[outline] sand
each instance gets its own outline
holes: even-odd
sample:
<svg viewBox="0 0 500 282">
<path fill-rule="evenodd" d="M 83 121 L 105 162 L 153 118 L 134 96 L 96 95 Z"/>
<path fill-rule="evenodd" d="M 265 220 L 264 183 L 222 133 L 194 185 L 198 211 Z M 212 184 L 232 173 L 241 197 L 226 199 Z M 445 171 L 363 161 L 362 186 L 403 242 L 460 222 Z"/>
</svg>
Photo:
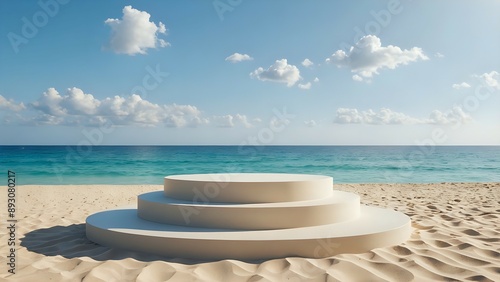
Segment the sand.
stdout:
<svg viewBox="0 0 500 282">
<path fill-rule="evenodd" d="M 410 216 L 412 220 L 413 232 L 410 239 L 401 245 L 376 249 L 364 254 L 345 254 L 323 259 L 313 259 L 292 257 L 265 261 L 241 261 L 233 260 L 211 261 L 198 261 L 155 256 L 142 253 L 107 248 L 90 242 L 85 236 L 85 218 L 94 212 L 110 208 L 135 204 L 137 195 L 149 191 L 162 190 L 162 185 L 133 185 L 123 186 L 103 185 L 17 186 L 16 235 L 16 275 L 7 272 L 6 257 L 9 253 L 7 226 L 7 187 L 1 187 L 0 204 L 1 225 L 0 238 L 0 280 L 15 281 L 274 281 L 487 281 L 500 281 L 500 183 L 442 183 L 438 184 L 334 184 L 334 189 L 358 193 L 364 204 L 393 208 Z"/>
</svg>

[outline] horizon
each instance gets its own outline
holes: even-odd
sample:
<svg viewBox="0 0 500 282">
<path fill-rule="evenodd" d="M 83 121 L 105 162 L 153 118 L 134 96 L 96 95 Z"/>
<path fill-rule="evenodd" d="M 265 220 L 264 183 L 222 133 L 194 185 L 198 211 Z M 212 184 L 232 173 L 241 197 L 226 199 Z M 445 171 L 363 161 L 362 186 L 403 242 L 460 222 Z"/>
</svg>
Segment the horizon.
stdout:
<svg viewBox="0 0 500 282">
<path fill-rule="evenodd" d="M 474 144 L 459 145 L 457 144 L 417 145 L 401 144 L 397 145 L 365 144 L 338 144 L 334 145 L 322 144 L 317 145 L 305 144 L 284 144 L 256 145 L 244 145 L 222 144 L 170 144 L 166 145 L 156 144 L 106 144 L 104 145 L 84 145 L 87 147 L 419 147 L 423 148 L 430 147 L 500 147 L 498 144 L 482 144 L 478 145 Z M 67 144 L 47 144 L 43 145 L 33 144 L 2 144 L 0 147 L 61 147 L 65 146 L 72 147 L 83 147 L 83 145 Z"/>
<path fill-rule="evenodd" d="M 435 146 L 500 146 L 500 38 L 489 35 L 498 33 L 500 1 L 457 2 L 452 0 L 419 2 L 406 0 L 343 2 L 319 1 L 312 2 L 262 1 L 148 2 L 134 1 L 100 3 L 98 10 L 93 3 L 56 0 L 44 0 L 36 2 L 0 2 L 0 62 L 0 125 L 2 146 L 73 146 L 84 145 L 129 146 L 419 146 L 426 143 Z"/>
</svg>

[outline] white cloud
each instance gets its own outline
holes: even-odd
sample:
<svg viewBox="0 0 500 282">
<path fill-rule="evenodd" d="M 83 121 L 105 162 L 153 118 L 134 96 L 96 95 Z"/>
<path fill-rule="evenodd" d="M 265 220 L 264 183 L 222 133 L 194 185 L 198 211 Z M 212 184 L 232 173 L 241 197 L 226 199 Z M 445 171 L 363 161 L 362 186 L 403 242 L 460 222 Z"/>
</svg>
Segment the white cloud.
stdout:
<svg viewBox="0 0 500 282">
<path fill-rule="evenodd" d="M 233 63 L 237 63 L 237 62 L 253 60 L 253 58 L 247 54 L 246 54 L 235 53 L 225 58 L 225 61 L 229 61 Z"/>
<path fill-rule="evenodd" d="M 244 127 L 248 128 L 252 128 L 253 126 L 248 120 L 248 118 L 244 115 L 236 114 L 235 119 L 237 122 L 241 123 Z"/>
<path fill-rule="evenodd" d="M 233 123 L 234 117 L 231 115 L 226 115 L 222 116 L 216 116 L 212 117 L 212 121 L 214 122 L 215 126 L 220 127 L 234 127 L 234 121 Z"/>
<path fill-rule="evenodd" d="M 170 127 L 179 127 L 190 126 L 199 123 L 201 112 L 195 106 L 171 104 L 169 105 L 159 105 L 143 99 L 138 95 L 134 94 L 126 98 L 116 96 L 103 100 L 102 105 L 99 110 L 102 116 L 110 118 L 113 123 L 127 125 L 131 124 L 135 125 L 152 126 L 163 124 Z"/>
<path fill-rule="evenodd" d="M 208 118 L 206 118 L 196 115 L 198 116 L 193 116 L 188 125 L 190 127 L 195 127 L 203 125 L 208 125 L 210 122 Z"/>
<path fill-rule="evenodd" d="M 460 123 L 465 123 L 471 120 L 471 116 L 464 112 L 462 108 L 456 106 L 446 112 L 435 110 L 430 114 L 429 118 L 421 119 L 412 117 L 403 113 L 393 111 L 387 108 L 382 108 L 378 113 L 370 109 L 366 111 L 360 111 L 356 109 L 348 108 L 341 108 L 337 109 L 336 116 L 334 122 L 342 124 L 365 124 L 378 125 L 401 124 L 437 124 L 444 125 Z"/>
<path fill-rule="evenodd" d="M 308 127 L 313 127 L 317 126 L 317 124 L 315 120 L 307 120 L 309 121 L 304 121 L 304 124 Z"/>
<path fill-rule="evenodd" d="M 489 73 L 485 73 L 481 75 L 475 75 L 475 77 L 478 77 L 482 82 L 488 86 L 497 90 L 500 90 L 500 73 L 496 71 L 492 71 Z"/>
<path fill-rule="evenodd" d="M 297 81 L 301 79 L 300 73 L 299 69 L 295 66 L 287 63 L 287 59 L 283 59 L 279 60 L 276 60 L 276 62 L 268 68 L 264 70 L 261 66 L 250 74 L 251 78 L 256 78 L 262 81 L 269 81 L 282 83 L 286 83 L 288 87 L 293 86 Z"/>
<path fill-rule="evenodd" d="M 166 34 L 166 26 L 160 21 L 157 26 L 154 22 L 150 22 L 150 14 L 144 11 L 140 11 L 129 6 L 125 6 L 123 9 L 123 15 L 122 19 L 113 19 L 109 18 L 104 22 L 111 27 L 112 31 L 109 46 L 115 53 L 131 55 L 140 54 L 146 54 L 147 49 L 169 46 L 169 43 L 162 39 L 158 38 L 158 34 Z"/>
<path fill-rule="evenodd" d="M 0 109 L 3 109 L 17 112 L 22 110 L 26 109 L 25 105 L 22 102 L 17 104 L 16 103 L 14 100 L 10 99 L 8 100 L 1 95 L 0 96 Z"/>
<path fill-rule="evenodd" d="M 213 123 L 218 127 L 234 127 L 239 124 L 243 125 L 244 127 L 249 128 L 253 127 L 253 125 L 249 122 L 247 117 L 245 115 L 237 114 L 236 115 L 232 115 L 214 116 L 212 118 Z"/>
<path fill-rule="evenodd" d="M 418 120 L 406 115 L 402 113 L 395 112 L 391 110 L 386 108 L 382 108 L 379 112 L 375 112 L 370 109 L 367 111 L 358 111 L 357 109 L 343 108 L 337 109 L 335 121 L 337 123 L 347 124 L 351 123 L 358 124 L 362 123 L 367 124 L 411 124 L 418 123 Z"/>
<path fill-rule="evenodd" d="M 86 94 L 80 89 L 74 87 L 67 90 L 67 96 L 61 101 L 61 105 L 68 109 L 70 114 L 83 114 L 90 115 L 95 113 L 101 102 L 96 99 L 90 94 Z"/>
<path fill-rule="evenodd" d="M 31 104 L 32 107 L 39 110 L 45 114 L 53 116 L 61 116 L 66 114 L 66 110 L 62 108 L 60 104 L 63 99 L 55 89 L 56 88 L 48 88 L 42 95 L 39 99 Z"/>
<path fill-rule="evenodd" d="M 363 80 L 370 81 L 374 74 L 378 74 L 379 69 L 394 69 L 401 65 L 407 65 L 408 63 L 420 60 L 428 60 L 428 58 L 424 53 L 421 48 L 415 47 L 408 50 L 402 50 L 400 47 L 391 45 L 383 47 L 379 38 L 373 35 L 369 35 L 361 38 L 347 53 L 342 50 L 337 50 L 331 57 L 326 59 L 326 62 L 331 63 L 339 67 L 346 67 L 356 74 L 352 78 L 358 81 Z"/>
<path fill-rule="evenodd" d="M 67 89 L 66 95 L 60 95 L 56 89 L 50 88 L 36 101 L 31 104 L 32 108 L 39 111 L 39 115 L 35 117 L 33 121 L 37 123 L 50 124 L 76 124 L 91 125 L 102 124 L 105 122 L 111 122 L 116 125 L 130 125 L 153 126 L 162 124 L 172 127 L 194 126 L 207 123 L 201 116 L 201 112 L 195 106 L 171 104 L 169 105 L 159 105 L 143 99 L 138 95 L 134 94 L 128 97 L 115 96 L 99 100 L 90 94 L 86 94 L 80 89 L 74 87 Z"/>
<path fill-rule="evenodd" d="M 314 65 L 314 63 L 310 60 L 307 58 L 303 60 L 301 64 L 305 67 L 310 67 Z"/>
<path fill-rule="evenodd" d="M 304 84 L 300 84 L 299 82 L 298 86 L 299 88 L 305 90 L 309 90 L 311 87 L 311 82 L 308 82 Z"/>
<path fill-rule="evenodd" d="M 438 58 L 444 58 L 445 56 L 441 53 L 437 52 L 437 54 L 436 52 L 434 56 Z"/>
<path fill-rule="evenodd" d="M 462 108 L 458 106 L 454 106 L 452 109 L 446 112 L 442 112 L 437 110 L 435 110 L 431 113 L 430 118 L 426 120 L 426 123 L 435 124 L 445 125 L 452 124 L 461 124 L 466 123 L 472 120 L 471 116 L 465 112 L 464 112 Z"/>
<path fill-rule="evenodd" d="M 314 80 L 312 80 L 316 83 L 319 82 L 319 78 L 317 77 L 316 76 Z"/>
<path fill-rule="evenodd" d="M 363 80 L 364 79 L 360 76 L 356 74 L 352 76 L 352 79 L 355 81 L 362 82 Z"/>
<path fill-rule="evenodd" d="M 110 124 L 116 126 L 141 126 L 152 127 L 156 126 L 177 127 L 195 127 L 203 125 L 213 125 L 219 127 L 234 127 L 239 126 L 251 129 L 254 125 L 263 122 L 260 118 L 249 119 L 246 115 L 241 114 L 214 116 L 210 118 L 203 117 L 202 113 L 196 106 L 190 105 L 166 104 L 157 104 L 147 100 L 136 94 L 126 97 L 119 96 L 107 97 L 103 99 L 96 98 L 91 94 L 84 93 L 81 89 L 74 87 L 67 89 L 66 94 L 61 94 L 54 88 L 47 89 L 39 99 L 29 104 L 31 112 L 26 111 L 21 115 L 11 115 L 3 121 L 11 123 L 16 121 L 20 124 L 66 125 L 95 126 Z M 0 95 L 0 108 L 7 108 L 18 111 L 26 108 L 21 104 L 16 104 L 11 100 L 9 101 Z"/>
<path fill-rule="evenodd" d="M 457 90 L 464 89 L 464 88 L 468 88 L 472 87 L 468 84 L 469 83 L 463 82 L 459 84 L 453 84 L 452 87 L 453 88 Z"/>
</svg>

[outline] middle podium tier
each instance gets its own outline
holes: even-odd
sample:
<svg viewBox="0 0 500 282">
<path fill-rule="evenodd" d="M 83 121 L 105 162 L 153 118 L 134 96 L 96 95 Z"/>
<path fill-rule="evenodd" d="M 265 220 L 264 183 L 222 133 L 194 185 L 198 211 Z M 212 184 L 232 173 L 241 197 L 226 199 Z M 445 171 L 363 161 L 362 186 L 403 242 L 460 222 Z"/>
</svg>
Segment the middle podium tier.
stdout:
<svg viewBox="0 0 500 282">
<path fill-rule="evenodd" d="M 359 217 L 360 211 L 360 198 L 356 194 L 340 191 L 333 191 L 326 197 L 312 200 L 285 202 L 242 204 L 210 202 L 199 202 L 187 201 L 166 197 L 163 191 L 157 191 L 143 194 L 138 196 L 138 216 L 143 219 L 155 222 L 182 226 L 212 228 L 217 229 L 256 230 L 281 229 L 304 227 L 336 223 L 355 219 Z"/>
</svg>

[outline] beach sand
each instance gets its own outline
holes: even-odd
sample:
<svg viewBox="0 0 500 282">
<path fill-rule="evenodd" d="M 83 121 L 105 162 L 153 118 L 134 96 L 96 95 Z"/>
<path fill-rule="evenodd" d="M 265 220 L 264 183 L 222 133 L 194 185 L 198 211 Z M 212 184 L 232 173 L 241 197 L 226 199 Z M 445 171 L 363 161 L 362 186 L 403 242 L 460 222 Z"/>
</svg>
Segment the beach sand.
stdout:
<svg viewBox="0 0 500 282">
<path fill-rule="evenodd" d="M 3 185 L 0 200 L 1 229 L 0 234 L 0 280 L 19 281 L 280 281 L 500 281 L 500 183 L 442 183 L 438 184 L 335 184 L 334 189 L 359 193 L 363 204 L 392 208 L 407 214 L 412 219 L 413 233 L 408 241 L 400 245 L 375 249 L 364 254 L 345 254 L 323 259 L 287 258 L 259 261 L 224 260 L 220 261 L 198 261 L 168 258 L 122 250 L 112 249 L 92 243 L 85 236 L 85 218 L 94 212 L 115 207 L 135 204 L 137 195 L 146 192 L 164 189 L 162 185 L 102 185 L 18 186 L 16 196 L 16 234 L 17 244 L 15 276 L 7 272 L 6 257 L 9 253 L 7 227 L 7 188 Z"/>
</svg>

